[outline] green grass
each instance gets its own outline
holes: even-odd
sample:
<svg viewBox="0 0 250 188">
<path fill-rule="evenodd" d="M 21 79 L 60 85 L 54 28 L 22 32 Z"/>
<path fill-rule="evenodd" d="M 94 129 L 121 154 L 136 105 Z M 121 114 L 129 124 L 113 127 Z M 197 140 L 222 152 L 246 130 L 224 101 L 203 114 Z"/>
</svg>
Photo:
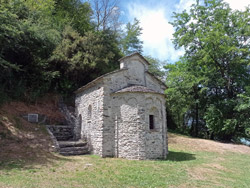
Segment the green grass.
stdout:
<svg viewBox="0 0 250 188">
<path fill-rule="evenodd" d="M 133 187 L 137 188 L 141 187 L 145 188 L 156 187 L 218 187 L 247 188 L 250 184 L 250 155 L 229 152 L 225 153 L 221 153 L 208 151 L 191 151 L 187 148 L 181 150 L 173 144 L 170 145 L 168 160 L 143 161 L 109 158 L 101 158 L 97 156 L 91 155 L 71 157 L 63 157 L 53 160 L 49 163 L 40 165 L 30 165 L 26 162 L 22 161 L 7 161 L 0 163 L 0 187 L 27 188 L 39 187 L 43 188 L 68 188 L 83 187 L 89 188 L 96 187 L 121 188 L 126 187 L 130 188 Z"/>
</svg>

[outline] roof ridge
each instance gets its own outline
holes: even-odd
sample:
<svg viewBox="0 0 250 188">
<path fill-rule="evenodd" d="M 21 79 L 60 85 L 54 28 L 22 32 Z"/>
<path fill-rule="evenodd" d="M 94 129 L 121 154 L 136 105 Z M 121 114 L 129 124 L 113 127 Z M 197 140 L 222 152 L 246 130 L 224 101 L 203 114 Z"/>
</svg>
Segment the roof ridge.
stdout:
<svg viewBox="0 0 250 188">
<path fill-rule="evenodd" d="M 105 77 L 111 74 L 126 70 L 128 69 L 126 68 L 121 68 L 123 69 L 118 69 L 111 72 L 109 72 L 98 77 L 90 82 L 89 82 L 83 86 L 78 89 L 74 92 L 75 94 L 79 93 L 93 84 Z"/>
<path fill-rule="evenodd" d="M 141 58 L 149 65 L 151 64 L 138 52 L 133 52 L 135 53 L 132 53 L 123 57 L 118 60 L 119 61 L 121 61 L 130 57 L 137 55 Z"/>
</svg>

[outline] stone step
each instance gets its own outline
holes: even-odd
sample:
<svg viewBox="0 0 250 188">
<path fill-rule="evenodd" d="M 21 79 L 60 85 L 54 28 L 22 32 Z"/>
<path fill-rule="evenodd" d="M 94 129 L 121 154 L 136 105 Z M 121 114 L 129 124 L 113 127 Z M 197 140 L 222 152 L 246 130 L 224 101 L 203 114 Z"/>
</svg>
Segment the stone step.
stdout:
<svg viewBox="0 0 250 188">
<path fill-rule="evenodd" d="M 71 127 L 50 127 L 50 130 L 53 132 L 68 132 L 73 131 L 73 128 Z"/>
<path fill-rule="evenodd" d="M 59 141 L 58 143 L 60 148 L 75 147 L 83 147 L 87 145 L 87 142 L 83 141 Z"/>
<path fill-rule="evenodd" d="M 70 152 L 59 152 L 60 154 L 66 156 L 79 155 L 85 155 L 90 153 L 87 151 L 72 151 Z"/>
<path fill-rule="evenodd" d="M 87 142 L 88 141 L 84 140 L 73 141 L 74 137 L 73 131 L 73 127 L 66 125 L 52 125 L 48 126 L 48 127 L 50 131 L 53 135 L 56 140 L 57 140 L 59 148 L 58 152 L 62 155 L 68 156 L 71 155 L 81 155 L 88 154 L 89 152 Z"/>
<path fill-rule="evenodd" d="M 87 150 L 87 147 L 85 146 L 81 147 L 68 147 L 60 148 L 59 150 L 60 152 L 64 152 L 79 151 L 83 151 Z"/>
<path fill-rule="evenodd" d="M 57 132 L 52 134 L 56 137 L 59 136 L 57 137 L 64 136 L 73 136 L 73 133 L 71 132 L 59 132 L 61 133 Z"/>
<path fill-rule="evenodd" d="M 73 127 L 68 125 L 50 125 L 49 128 L 54 129 L 73 129 Z"/>
<path fill-rule="evenodd" d="M 55 136 L 56 140 L 59 141 L 65 141 L 72 140 L 73 139 L 73 135 L 69 135 L 67 136 L 64 135 L 60 136 Z"/>
<path fill-rule="evenodd" d="M 72 126 L 68 125 L 50 125 L 50 127 L 53 127 L 64 128 L 67 127 L 65 128 L 70 127 L 72 128 Z"/>
<path fill-rule="evenodd" d="M 60 148 L 59 153 L 62 155 L 68 156 L 69 155 L 82 155 L 87 154 L 89 153 L 88 148 L 87 146 L 83 147 L 70 147 Z"/>
<path fill-rule="evenodd" d="M 64 128 L 67 127 L 65 128 L 69 127 L 73 127 L 69 125 L 50 125 L 48 126 L 53 127 Z"/>
<path fill-rule="evenodd" d="M 73 132 L 71 131 L 63 131 L 57 132 L 59 131 L 53 132 L 53 131 L 51 132 L 55 135 L 64 135 L 65 133 L 65 135 L 69 134 L 73 134 Z"/>
<path fill-rule="evenodd" d="M 52 133 L 58 142 L 59 141 L 65 141 L 72 140 L 74 136 L 73 135 L 73 127 L 68 125 L 53 125 L 49 126 L 49 128 Z"/>
</svg>

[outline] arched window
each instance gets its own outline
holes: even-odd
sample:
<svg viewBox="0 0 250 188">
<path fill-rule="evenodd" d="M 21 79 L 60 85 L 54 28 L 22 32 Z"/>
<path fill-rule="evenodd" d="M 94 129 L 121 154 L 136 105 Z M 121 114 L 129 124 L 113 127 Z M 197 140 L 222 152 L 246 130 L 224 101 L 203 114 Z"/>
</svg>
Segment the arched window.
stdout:
<svg viewBox="0 0 250 188">
<path fill-rule="evenodd" d="M 88 119 L 91 119 L 92 117 L 92 106 L 90 104 L 88 107 Z"/>
</svg>

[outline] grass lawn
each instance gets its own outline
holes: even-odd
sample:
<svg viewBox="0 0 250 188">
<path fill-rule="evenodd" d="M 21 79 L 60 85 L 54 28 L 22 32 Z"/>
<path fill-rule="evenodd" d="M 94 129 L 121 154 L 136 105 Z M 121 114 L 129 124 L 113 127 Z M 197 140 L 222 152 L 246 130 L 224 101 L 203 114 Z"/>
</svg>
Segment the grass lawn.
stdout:
<svg viewBox="0 0 250 188">
<path fill-rule="evenodd" d="M 0 162 L 0 187 L 26 188 L 51 187 L 59 188 L 82 187 L 86 188 L 99 187 L 170 187 L 233 187 L 237 188 L 250 187 L 250 148 L 231 144 L 224 144 L 206 140 L 190 138 L 174 134 L 170 134 L 169 143 L 169 152 L 167 160 L 141 161 L 112 158 L 102 158 L 92 155 L 64 157 L 58 155 L 40 164 L 38 160 L 36 163 L 31 163 L 27 160 L 7 160 Z"/>
</svg>

